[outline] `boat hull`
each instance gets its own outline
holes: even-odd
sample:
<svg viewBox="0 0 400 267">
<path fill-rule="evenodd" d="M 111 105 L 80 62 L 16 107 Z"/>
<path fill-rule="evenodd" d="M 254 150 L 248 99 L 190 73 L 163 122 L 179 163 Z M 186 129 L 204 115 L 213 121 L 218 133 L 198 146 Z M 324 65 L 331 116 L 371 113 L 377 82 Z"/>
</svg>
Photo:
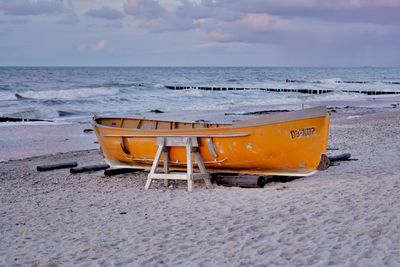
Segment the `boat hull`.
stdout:
<svg viewBox="0 0 400 267">
<path fill-rule="evenodd" d="M 157 149 L 157 137 L 180 136 L 198 137 L 199 150 L 208 171 L 213 172 L 227 172 L 290 176 L 306 176 L 315 173 L 321 159 L 321 155 L 326 153 L 329 124 L 329 115 L 324 107 L 272 115 L 257 119 L 243 121 L 219 128 L 189 129 L 162 130 L 158 129 L 135 129 L 105 126 L 100 124 L 101 118 L 95 118 L 93 126 L 107 162 L 114 167 L 150 168 Z M 186 152 L 184 147 L 170 147 L 170 168 L 186 168 Z"/>
</svg>

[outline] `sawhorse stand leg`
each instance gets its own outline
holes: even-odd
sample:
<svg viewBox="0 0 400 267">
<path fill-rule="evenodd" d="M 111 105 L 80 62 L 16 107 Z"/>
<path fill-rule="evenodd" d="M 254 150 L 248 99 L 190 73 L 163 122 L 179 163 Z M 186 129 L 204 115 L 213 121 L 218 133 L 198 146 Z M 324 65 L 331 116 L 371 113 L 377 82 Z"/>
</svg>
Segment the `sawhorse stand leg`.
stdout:
<svg viewBox="0 0 400 267">
<path fill-rule="evenodd" d="M 204 179 L 207 188 L 212 188 L 212 186 L 209 173 L 206 170 L 204 163 L 198 150 L 199 145 L 196 137 L 158 137 L 157 142 L 158 148 L 149 174 L 146 183 L 145 188 L 147 191 L 150 187 L 153 179 L 164 179 L 164 185 L 168 187 L 168 180 L 186 180 L 188 185 L 188 190 L 189 192 L 193 190 L 193 181 L 199 179 Z M 186 152 L 187 170 L 186 174 L 178 173 L 169 173 L 169 155 L 170 147 L 186 147 Z M 164 173 L 156 173 L 156 171 L 160 161 L 162 152 L 164 155 Z M 193 161 L 192 154 L 195 158 L 195 161 L 199 167 L 200 173 L 194 173 L 193 166 Z"/>
</svg>

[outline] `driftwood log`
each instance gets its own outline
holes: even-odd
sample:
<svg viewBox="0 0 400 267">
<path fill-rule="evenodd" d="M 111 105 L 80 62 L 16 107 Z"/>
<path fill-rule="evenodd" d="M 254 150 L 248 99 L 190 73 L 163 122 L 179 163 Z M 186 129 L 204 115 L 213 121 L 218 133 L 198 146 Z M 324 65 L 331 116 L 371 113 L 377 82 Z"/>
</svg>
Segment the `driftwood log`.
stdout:
<svg viewBox="0 0 400 267">
<path fill-rule="evenodd" d="M 111 167 L 107 164 L 97 164 L 95 165 L 91 165 L 79 167 L 75 167 L 70 169 L 70 173 L 81 173 L 85 172 L 94 171 L 102 170 L 110 168 Z"/>
<path fill-rule="evenodd" d="M 329 158 L 330 162 L 343 161 L 349 160 L 351 158 L 351 154 L 349 153 L 345 153 L 341 154 L 332 156 L 329 156 Z"/>
<path fill-rule="evenodd" d="M 66 163 L 62 163 L 58 164 L 46 165 L 37 166 L 37 171 L 48 171 L 53 170 L 66 168 L 70 168 L 78 166 L 77 162 L 70 162 Z"/>
<path fill-rule="evenodd" d="M 223 175 L 216 174 L 218 175 L 213 175 L 213 180 L 219 185 L 231 187 L 253 188 L 263 188 L 267 182 L 268 182 L 271 177 L 267 176 L 251 175 L 240 175 L 242 174 L 237 175 L 221 174 Z"/>
<path fill-rule="evenodd" d="M 331 156 L 326 156 L 324 153 L 321 157 L 321 160 L 317 168 L 320 172 L 329 168 L 329 166 L 335 166 L 338 164 L 334 162 L 350 160 L 353 160 L 349 158 L 351 158 L 351 154 L 349 153 L 344 153 L 340 154 Z"/>
</svg>

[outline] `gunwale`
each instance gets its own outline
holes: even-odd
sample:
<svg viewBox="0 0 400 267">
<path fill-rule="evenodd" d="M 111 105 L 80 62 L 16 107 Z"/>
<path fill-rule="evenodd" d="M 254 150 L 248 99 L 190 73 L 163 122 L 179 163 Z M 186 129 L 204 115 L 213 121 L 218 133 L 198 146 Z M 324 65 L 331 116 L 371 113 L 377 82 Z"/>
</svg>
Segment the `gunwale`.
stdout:
<svg viewBox="0 0 400 267">
<path fill-rule="evenodd" d="M 230 124 L 226 123 L 206 123 L 212 125 L 218 124 L 219 125 L 223 125 L 226 127 L 210 128 L 204 128 L 182 129 L 150 129 L 130 128 L 110 126 L 100 124 L 97 120 L 110 119 L 125 119 L 149 121 L 155 122 L 182 123 L 195 123 L 197 122 L 181 121 L 171 120 L 157 119 L 159 120 L 151 119 L 147 119 L 144 117 L 127 117 L 105 116 L 95 116 L 93 119 L 93 126 L 106 129 L 125 129 L 130 131 L 153 132 L 172 132 L 176 131 L 193 132 L 213 130 L 221 131 L 222 130 L 234 129 L 243 128 L 266 125 L 281 123 L 297 120 L 313 118 L 324 117 L 326 114 L 326 106 L 320 106 L 316 107 L 274 114 L 270 114 L 257 118 L 237 121 Z"/>
</svg>

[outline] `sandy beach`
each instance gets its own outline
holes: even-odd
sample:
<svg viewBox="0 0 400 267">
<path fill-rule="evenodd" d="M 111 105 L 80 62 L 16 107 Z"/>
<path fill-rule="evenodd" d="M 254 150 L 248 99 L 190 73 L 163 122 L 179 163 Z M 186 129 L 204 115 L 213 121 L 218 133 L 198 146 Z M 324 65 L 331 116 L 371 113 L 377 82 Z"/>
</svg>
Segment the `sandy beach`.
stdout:
<svg viewBox="0 0 400 267">
<path fill-rule="evenodd" d="M 147 173 L 143 172 L 105 177 L 102 171 L 80 174 L 70 174 L 68 169 L 40 172 L 35 171 L 38 165 L 75 161 L 82 165 L 104 162 L 98 149 L 64 153 L 0 162 L 0 266 L 86 266 L 90 265 L 147 266 L 400 266 L 400 141 L 400 111 L 397 106 L 390 109 L 374 110 L 341 109 L 332 114 L 329 143 L 330 155 L 349 151 L 356 160 L 343 162 L 313 176 L 299 179 L 286 183 L 271 183 L 260 189 L 248 189 L 217 186 L 213 189 L 206 189 L 203 184 L 196 184 L 193 192 L 187 193 L 185 183 L 175 183 L 166 189 L 161 182 L 155 182 L 149 191 L 143 190 Z"/>
</svg>

